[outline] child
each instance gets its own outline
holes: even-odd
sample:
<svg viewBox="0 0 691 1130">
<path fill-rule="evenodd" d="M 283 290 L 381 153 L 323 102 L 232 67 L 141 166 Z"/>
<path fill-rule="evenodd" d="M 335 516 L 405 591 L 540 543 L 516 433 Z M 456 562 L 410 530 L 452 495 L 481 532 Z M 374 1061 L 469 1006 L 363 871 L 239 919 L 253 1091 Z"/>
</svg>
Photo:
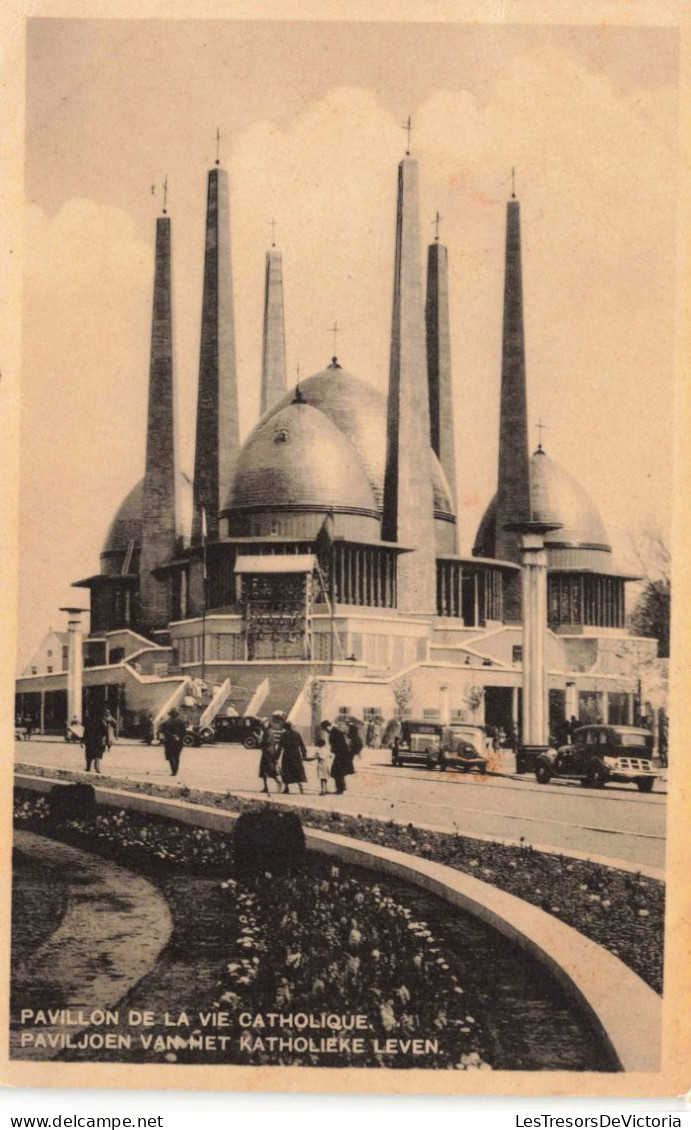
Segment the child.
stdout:
<svg viewBox="0 0 691 1130">
<path fill-rule="evenodd" d="M 326 795 L 328 790 L 329 769 L 328 754 L 326 748 L 326 743 L 322 738 L 317 743 L 316 762 L 317 760 L 317 777 L 320 787 L 320 795 Z"/>
</svg>

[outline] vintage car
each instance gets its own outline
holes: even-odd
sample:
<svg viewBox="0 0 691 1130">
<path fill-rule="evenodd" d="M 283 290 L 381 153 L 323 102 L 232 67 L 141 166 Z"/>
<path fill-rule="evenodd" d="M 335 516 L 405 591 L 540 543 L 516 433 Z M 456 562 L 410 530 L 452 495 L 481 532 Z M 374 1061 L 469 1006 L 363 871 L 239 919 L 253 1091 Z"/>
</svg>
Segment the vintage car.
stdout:
<svg viewBox="0 0 691 1130">
<path fill-rule="evenodd" d="M 259 747 L 261 740 L 261 724 L 260 719 L 254 716 L 218 715 L 209 726 L 194 728 L 201 740 L 200 744 L 231 743 L 239 743 L 249 750 Z"/>
<path fill-rule="evenodd" d="M 486 771 L 488 760 L 485 735 L 483 727 L 478 725 L 459 723 L 444 728 L 443 739 L 443 748 L 439 766 L 440 769 L 454 768 L 464 772 L 475 770 L 481 773 Z"/>
<path fill-rule="evenodd" d="M 583 785 L 602 788 L 609 781 L 634 783 L 641 792 L 650 792 L 660 774 L 659 762 L 653 759 L 653 736 L 648 730 L 627 726 L 594 724 L 581 727 L 575 731 L 572 744 L 538 754 L 535 770 L 537 782 L 545 785 L 554 777 L 580 780 Z"/>
<path fill-rule="evenodd" d="M 392 740 L 391 765 L 396 766 L 406 763 L 421 763 L 431 769 L 439 766 L 443 750 L 443 728 L 440 723 L 407 719 L 402 721 L 398 735 Z"/>
</svg>

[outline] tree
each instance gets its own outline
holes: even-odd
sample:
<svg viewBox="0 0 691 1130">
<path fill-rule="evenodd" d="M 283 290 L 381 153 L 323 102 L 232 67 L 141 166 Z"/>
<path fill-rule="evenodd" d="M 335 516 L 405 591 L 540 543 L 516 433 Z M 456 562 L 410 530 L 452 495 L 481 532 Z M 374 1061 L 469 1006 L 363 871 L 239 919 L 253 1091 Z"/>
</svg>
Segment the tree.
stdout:
<svg viewBox="0 0 691 1130">
<path fill-rule="evenodd" d="M 657 531 L 649 529 L 632 541 L 633 550 L 645 579 L 641 594 L 630 616 L 630 628 L 637 635 L 656 638 L 659 642 L 659 657 L 668 657 L 670 652 L 671 566 L 670 552 L 661 534 Z"/>
</svg>

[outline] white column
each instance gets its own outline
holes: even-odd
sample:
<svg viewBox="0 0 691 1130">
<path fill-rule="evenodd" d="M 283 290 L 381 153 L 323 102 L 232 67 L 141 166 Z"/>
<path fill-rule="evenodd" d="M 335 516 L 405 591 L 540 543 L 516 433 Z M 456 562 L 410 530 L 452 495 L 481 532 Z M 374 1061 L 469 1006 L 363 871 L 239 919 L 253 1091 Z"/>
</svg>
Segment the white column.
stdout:
<svg viewBox="0 0 691 1130">
<path fill-rule="evenodd" d="M 545 652 L 547 609 L 547 559 L 543 533 L 522 533 L 521 555 L 522 561 L 523 649 L 523 722 L 522 745 L 527 746 L 544 746 L 548 745 L 547 706 L 547 695 L 545 671 Z"/>
<path fill-rule="evenodd" d="M 445 684 L 439 687 L 439 695 L 440 723 L 444 726 L 450 726 L 450 713 L 449 686 Z"/>
<path fill-rule="evenodd" d="M 75 717 L 80 724 L 82 720 L 83 653 L 83 636 L 81 618 L 78 612 L 69 614 L 68 625 L 68 658 L 67 719 L 68 725 Z"/>
</svg>

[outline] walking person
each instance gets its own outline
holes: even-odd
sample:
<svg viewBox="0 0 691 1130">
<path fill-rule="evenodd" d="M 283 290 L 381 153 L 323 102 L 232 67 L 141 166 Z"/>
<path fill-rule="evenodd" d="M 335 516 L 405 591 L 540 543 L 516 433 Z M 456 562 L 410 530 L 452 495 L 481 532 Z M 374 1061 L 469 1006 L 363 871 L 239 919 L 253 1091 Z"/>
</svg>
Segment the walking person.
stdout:
<svg viewBox="0 0 691 1130">
<path fill-rule="evenodd" d="M 108 745 L 108 734 L 105 719 L 99 719 L 94 716 L 86 719 L 80 743 L 84 748 L 85 754 L 85 771 L 90 772 L 93 764 L 96 773 L 101 774 L 101 761 Z"/>
<path fill-rule="evenodd" d="M 345 777 L 354 773 L 352 758 L 346 738 L 344 733 L 329 721 L 325 720 L 321 724 L 321 729 L 328 734 L 330 749 L 333 755 L 331 774 L 336 786 L 336 793 L 340 795 L 346 791 Z"/>
<path fill-rule="evenodd" d="M 258 774 L 264 783 L 261 792 L 269 794 L 268 780 L 272 778 L 276 783 L 277 791 L 281 791 L 278 776 L 276 742 L 271 726 L 270 719 L 266 718 L 261 721 L 262 730 L 260 744 L 261 755 Z"/>
<path fill-rule="evenodd" d="M 363 743 L 357 723 L 350 723 L 348 727 L 347 737 L 351 758 L 353 758 L 360 755 L 363 748 Z"/>
<path fill-rule="evenodd" d="M 317 779 L 319 783 L 320 791 L 320 795 L 326 795 L 328 791 L 328 782 L 330 770 L 329 760 L 324 739 L 320 738 L 317 743 L 316 761 L 317 763 Z"/>
<path fill-rule="evenodd" d="M 167 720 L 162 724 L 161 729 L 164 739 L 164 755 L 170 766 L 172 777 L 177 776 L 179 769 L 181 752 L 186 731 L 186 726 L 174 707 L 170 712 Z"/>
<path fill-rule="evenodd" d="M 104 718 L 107 728 L 107 749 L 110 750 L 111 746 L 115 743 L 116 735 L 116 720 L 106 705 L 104 714 Z"/>
<path fill-rule="evenodd" d="M 283 792 L 288 795 L 290 784 L 297 784 L 301 793 L 305 792 L 302 785 L 306 782 L 306 777 L 303 763 L 307 755 L 305 745 L 301 735 L 293 728 L 292 723 L 286 720 L 284 730 L 279 741 L 279 750 L 281 757 L 280 769 L 284 787 Z"/>
</svg>

